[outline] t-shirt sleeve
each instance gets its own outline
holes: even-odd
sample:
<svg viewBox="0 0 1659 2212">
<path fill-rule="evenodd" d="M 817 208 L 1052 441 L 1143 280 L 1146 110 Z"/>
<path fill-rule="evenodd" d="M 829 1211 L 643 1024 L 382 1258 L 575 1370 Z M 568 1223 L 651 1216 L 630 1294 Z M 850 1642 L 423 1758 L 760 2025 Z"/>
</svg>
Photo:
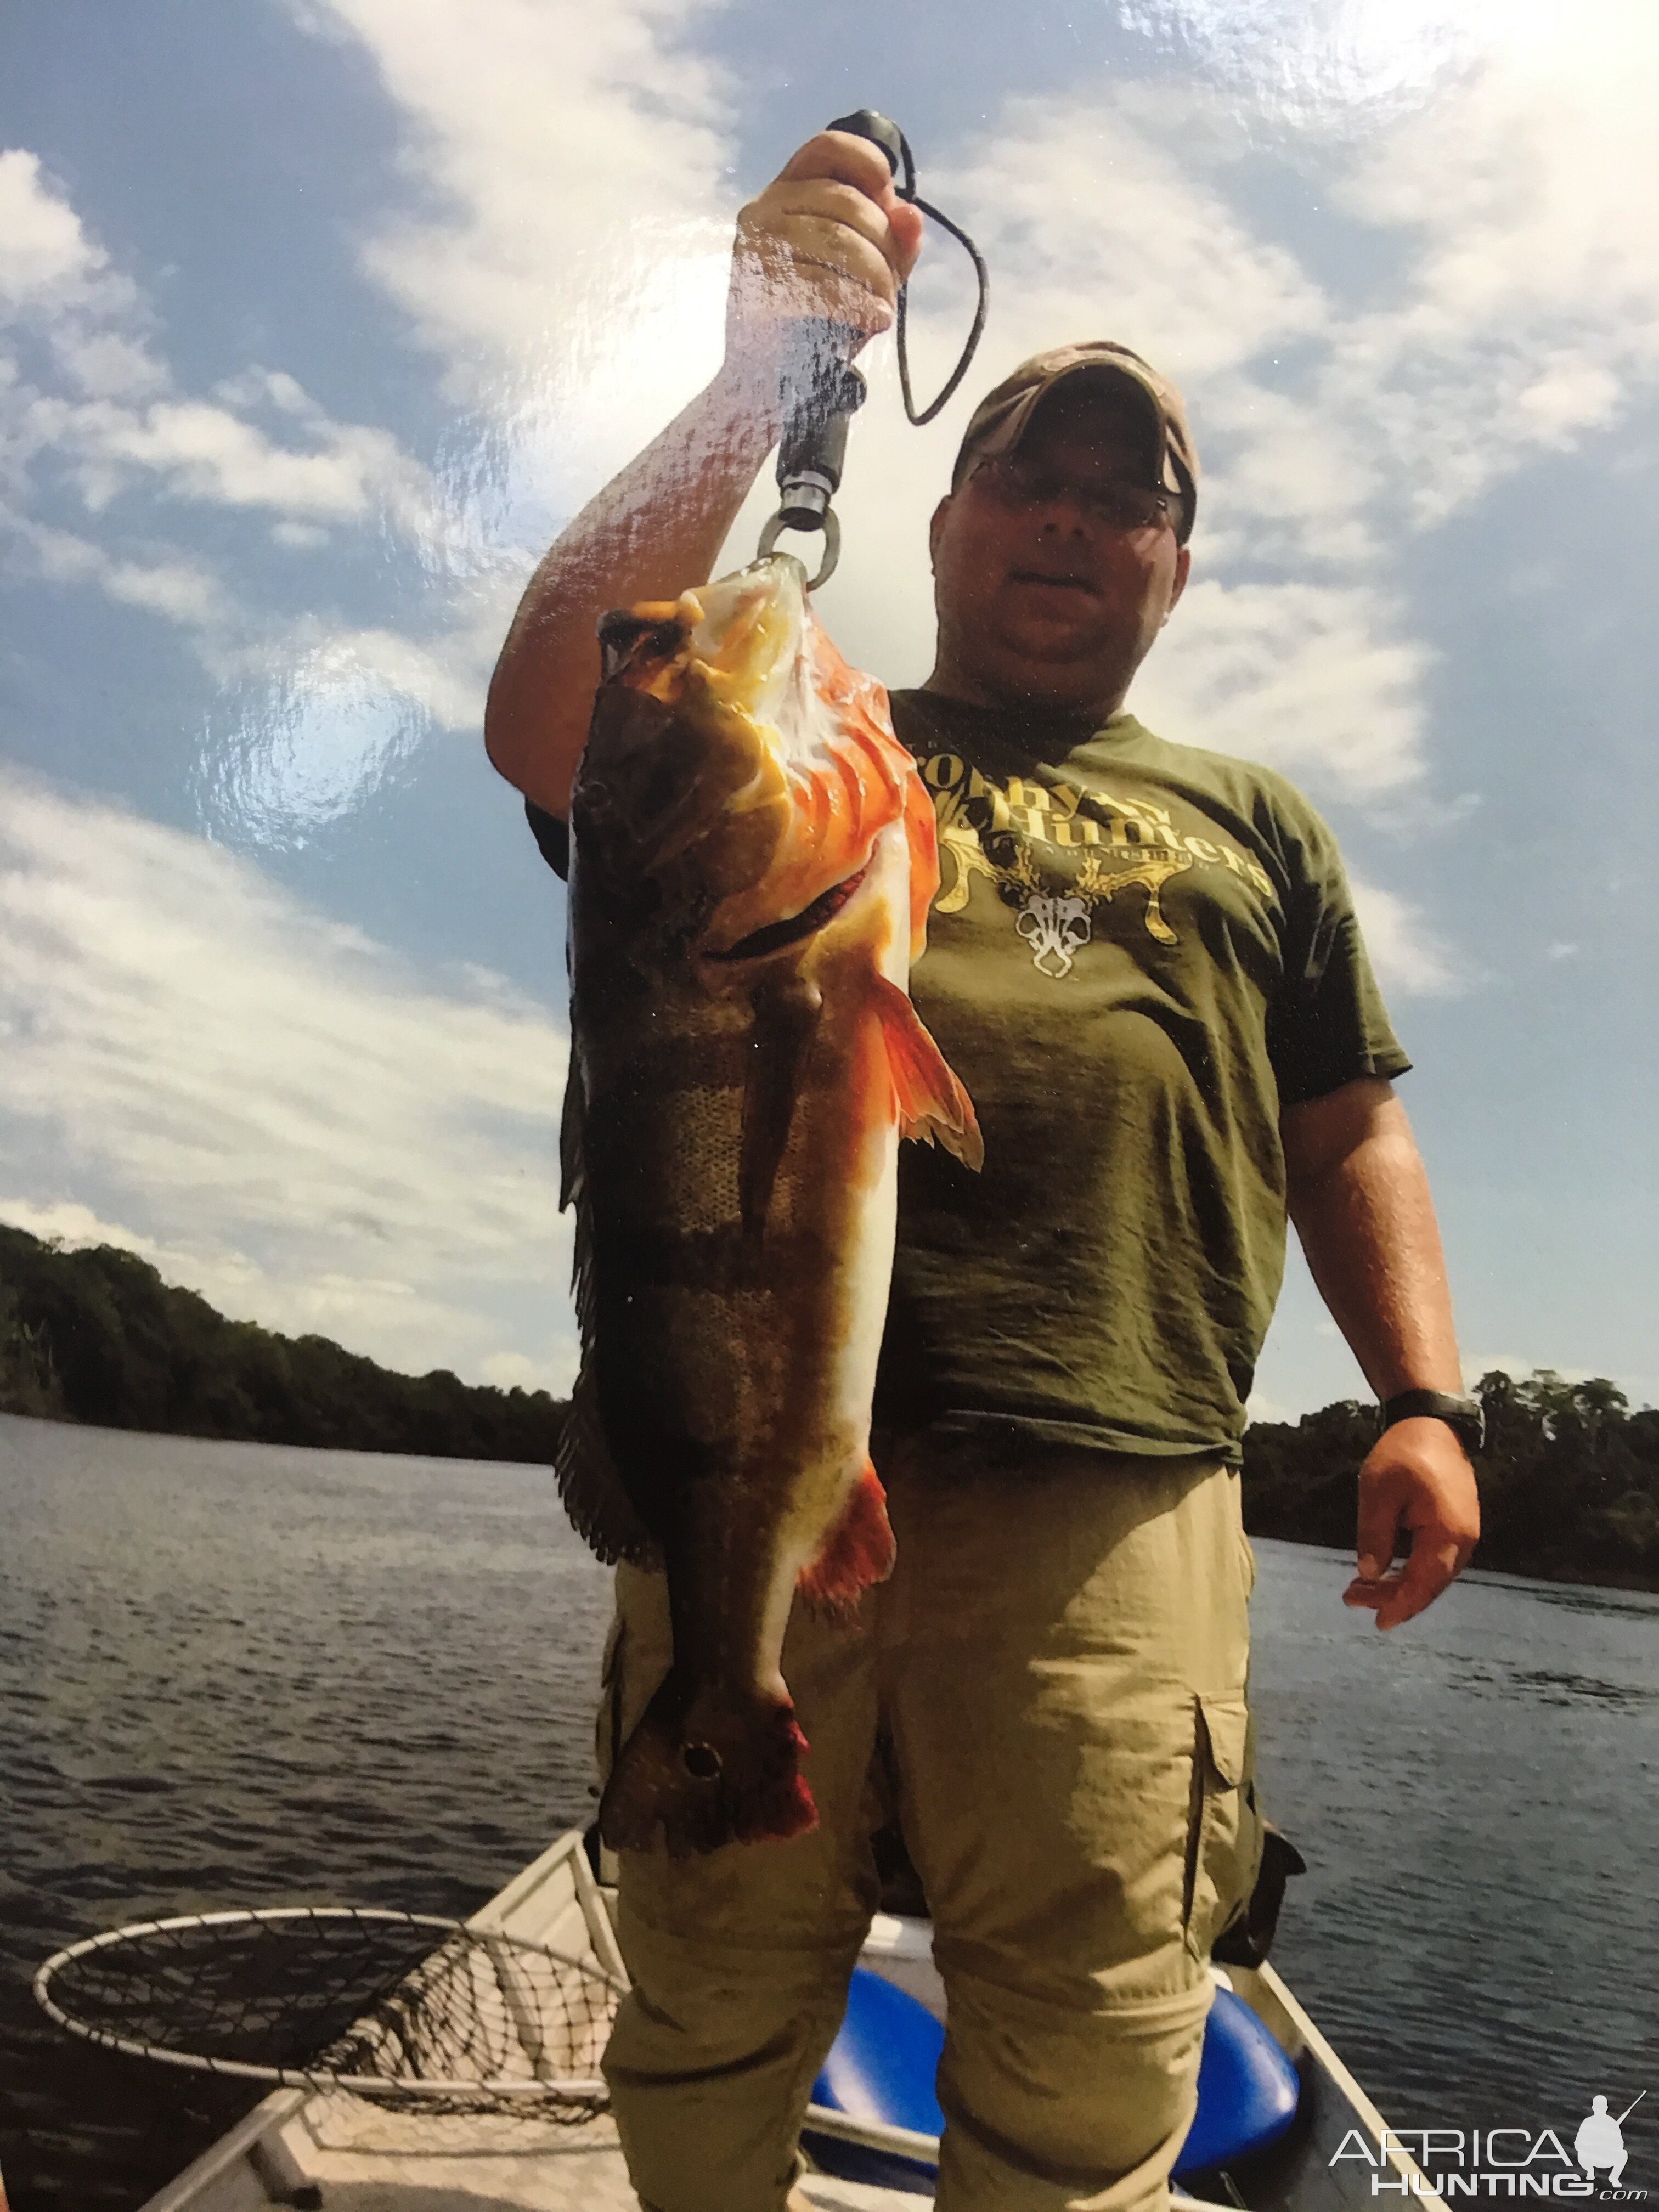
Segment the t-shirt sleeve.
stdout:
<svg viewBox="0 0 1659 2212">
<path fill-rule="evenodd" d="M 1284 826 L 1290 890 L 1284 983 L 1268 1024 L 1268 1046 L 1283 1106 L 1324 1097 L 1349 1082 L 1368 1077 L 1392 1078 L 1407 1071 L 1412 1064 L 1395 1035 L 1365 947 L 1351 890 L 1335 841 L 1323 822 L 1304 805 Z"/>
<path fill-rule="evenodd" d="M 525 807 L 527 820 L 543 857 L 561 879 L 568 880 L 570 857 L 570 838 L 568 821 L 548 812 L 526 798 Z"/>
</svg>

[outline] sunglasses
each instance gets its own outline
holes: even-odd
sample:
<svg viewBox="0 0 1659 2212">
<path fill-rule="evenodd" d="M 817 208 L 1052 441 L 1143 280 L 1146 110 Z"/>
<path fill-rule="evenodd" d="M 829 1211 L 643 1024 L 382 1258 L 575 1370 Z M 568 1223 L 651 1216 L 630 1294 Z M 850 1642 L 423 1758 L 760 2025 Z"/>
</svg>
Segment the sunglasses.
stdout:
<svg viewBox="0 0 1659 2212">
<path fill-rule="evenodd" d="M 1158 528 L 1176 521 L 1171 495 L 1158 488 L 1115 479 L 1086 486 L 1015 456 L 988 458 L 974 469 L 971 479 L 1008 512 L 1021 514 L 1068 499 L 1091 520 L 1115 532 L 1133 532 Z"/>
</svg>

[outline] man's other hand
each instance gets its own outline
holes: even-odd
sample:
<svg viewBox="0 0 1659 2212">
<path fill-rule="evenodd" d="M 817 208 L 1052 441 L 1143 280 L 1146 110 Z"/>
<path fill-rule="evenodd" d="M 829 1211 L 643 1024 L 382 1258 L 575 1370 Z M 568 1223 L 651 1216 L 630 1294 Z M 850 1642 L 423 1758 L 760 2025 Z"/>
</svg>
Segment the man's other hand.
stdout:
<svg viewBox="0 0 1659 2212">
<path fill-rule="evenodd" d="M 1358 1531 L 1358 1574 L 1344 1593 L 1345 1604 L 1375 1609 L 1376 1626 L 1389 1630 L 1419 1613 L 1437 1598 L 1467 1564 L 1480 1534 L 1480 1504 L 1474 1468 L 1453 1431 L 1441 1419 L 1423 1418 L 1401 1420 L 1387 1429 L 1359 1469 Z M 1410 1553 L 1401 1571 L 1388 1572 L 1405 1531 L 1410 1531 Z"/>
<path fill-rule="evenodd" d="M 898 198 L 884 153 L 876 144 L 850 133 L 824 131 L 804 144 L 779 174 L 738 216 L 727 316 L 728 356 L 748 362 L 775 353 L 777 324 L 785 319 L 817 317 L 836 321 L 872 336 L 889 328 L 895 316 L 897 289 L 908 276 L 920 250 L 924 224 L 920 211 Z"/>
</svg>

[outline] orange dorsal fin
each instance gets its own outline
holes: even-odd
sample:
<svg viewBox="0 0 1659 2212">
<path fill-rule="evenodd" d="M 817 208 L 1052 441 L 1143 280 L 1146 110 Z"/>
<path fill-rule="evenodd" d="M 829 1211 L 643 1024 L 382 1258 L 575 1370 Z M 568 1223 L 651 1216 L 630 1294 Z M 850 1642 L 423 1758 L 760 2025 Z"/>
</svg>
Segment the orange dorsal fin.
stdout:
<svg viewBox="0 0 1659 2212">
<path fill-rule="evenodd" d="M 970 1099 L 916 1013 L 906 993 L 884 975 L 876 978 L 877 1006 L 894 1086 L 902 1135 L 942 1145 L 975 1171 L 983 1165 L 983 1143 Z"/>
<path fill-rule="evenodd" d="M 884 1492 L 872 1464 L 866 1461 L 840 1518 L 826 1537 L 816 1559 L 799 1571 L 796 1587 L 805 1601 L 823 1610 L 845 1613 L 853 1609 L 864 1589 L 886 1579 L 895 1564 L 896 1548 L 886 1511 Z"/>
</svg>

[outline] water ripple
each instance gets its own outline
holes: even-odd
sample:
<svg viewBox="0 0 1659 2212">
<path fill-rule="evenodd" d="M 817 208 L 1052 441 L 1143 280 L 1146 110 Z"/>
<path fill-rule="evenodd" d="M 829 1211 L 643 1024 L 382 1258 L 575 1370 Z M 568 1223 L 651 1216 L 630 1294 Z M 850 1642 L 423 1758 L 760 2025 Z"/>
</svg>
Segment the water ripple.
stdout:
<svg viewBox="0 0 1659 2212">
<path fill-rule="evenodd" d="M 464 1915 L 589 1807 L 592 1686 L 608 1605 L 608 1579 L 570 1534 L 544 1471 L 265 1449 L 52 1427 L 0 1418 L 0 1772 L 5 1776 L 8 1852 L 0 1870 L 0 2156 L 16 2212 L 128 2212 L 230 2122 L 251 2095 L 69 2045 L 28 1999 L 33 1969 L 57 1946 L 123 1920 L 233 1904 L 352 1900 Z M 1659 1601 L 1473 1576 L 1419 1622 L 1386 1639 L 1339 1604 L 1348 1567 L 1334 1553 L 1261 1543 L 1254 1676 L 1267 1805 L 1310 1861 L 1287 1906 L 1279 1961 L 1397 2124 L 1576 2126 L 1594 2092 L 1659 2076 L 1651 2038 L 1659 1966 L 1659 1846 L 1650 1797 L 1659 1757 Z M 1649 2184 L 1659 2171 L 1659 2121 L 1644 2134 L 1628 2131 Z"/>
</svg>

